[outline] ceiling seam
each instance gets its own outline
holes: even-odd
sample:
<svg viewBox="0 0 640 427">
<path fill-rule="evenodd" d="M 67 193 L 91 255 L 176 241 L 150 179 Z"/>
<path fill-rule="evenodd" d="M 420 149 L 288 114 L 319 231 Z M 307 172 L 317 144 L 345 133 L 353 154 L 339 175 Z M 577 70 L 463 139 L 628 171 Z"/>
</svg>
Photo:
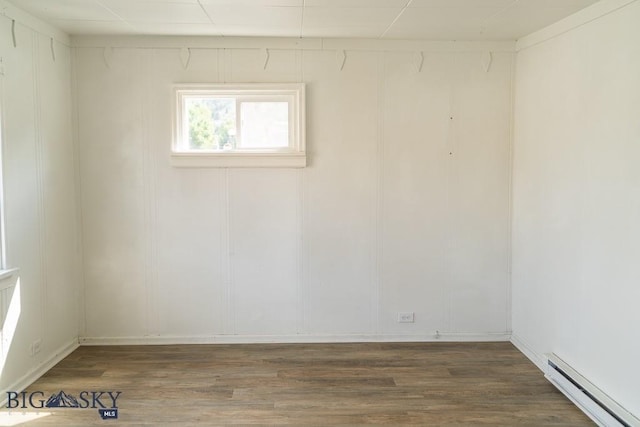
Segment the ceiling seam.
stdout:
<svg viewBox="0 0 640 427">
<path fill-rule="evenodd" d="M 95 0 L 96 3 L 108 11 L 115 16 L 123 23 L 129 27 L 130 27 L 133 32 L 137 32 L 134 26 L 117 13 L 110 8 L 104 4 L 99 0 Z M 83 21 L 89 21 L 87 20 L 80 20 Z"/>
<path fill-rule="evenodd" d="M 414 0 L 408 0 L 406 4 L 405 5 L 394 19 L 385 30 L 378 38 L 380 39 L 384 38 L 387 33 L 393 26 L 406 10 L 411 4 Z"/>
<path fill-rule="evenodd" d="M 204 6 L 201 2 L 201 0 L 197 0 L 197 3 L 203 12 L 207 17 L 210 23 L 214 28 L 215 30 L 216 24 Z M 221 31 L 217 31 L 221 37 L 225 37 L 225 36 Z"/>
<path fill-rule="evenodd" d="M 495 22 L 497 17 L 498 17 L 514 7 L 516 4 L 520 2 L 520 0 L 513 0 L 511 3 L 502 9 L 488 17 L 484 20 L 483 21 L 480 26 L 481 34 L 485 31 L 487 26 L 492 24 L 492 21 Z"/>
</svg>

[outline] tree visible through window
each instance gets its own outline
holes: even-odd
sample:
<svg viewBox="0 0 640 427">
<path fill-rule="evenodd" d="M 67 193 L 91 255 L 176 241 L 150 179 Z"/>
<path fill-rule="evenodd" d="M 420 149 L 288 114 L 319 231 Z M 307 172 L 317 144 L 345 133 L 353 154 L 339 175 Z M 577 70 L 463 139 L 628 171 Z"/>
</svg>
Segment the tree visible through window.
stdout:
<svg viewBox="0 0 640 427">
<path fill-rule="evenodd" d="M 236 148 L 235 134 L 236 132 L 236 118 L 235 114 L 236 106 L 235 99 L 223 98 L 187 98 L 186 103 L 186 108 L 188 112 L 189 144 L 189 149 L 194 150 L 227 150 Z"/>
</svg>

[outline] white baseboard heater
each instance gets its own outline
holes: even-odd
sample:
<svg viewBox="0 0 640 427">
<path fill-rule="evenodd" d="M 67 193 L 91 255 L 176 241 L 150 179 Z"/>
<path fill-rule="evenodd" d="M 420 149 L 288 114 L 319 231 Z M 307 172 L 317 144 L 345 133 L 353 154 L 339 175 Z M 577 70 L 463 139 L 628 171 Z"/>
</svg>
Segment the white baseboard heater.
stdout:
<svg viewBox="0 0 640 427">
<path fill-rule="evenodd" d="M 553 384 L 597 424 L 604 427 L 640 427 L 640 420 L 617 403 L 556 355 L 552 353 L 547 355 L 547 364 L 544 376 Z"/>
</svg>

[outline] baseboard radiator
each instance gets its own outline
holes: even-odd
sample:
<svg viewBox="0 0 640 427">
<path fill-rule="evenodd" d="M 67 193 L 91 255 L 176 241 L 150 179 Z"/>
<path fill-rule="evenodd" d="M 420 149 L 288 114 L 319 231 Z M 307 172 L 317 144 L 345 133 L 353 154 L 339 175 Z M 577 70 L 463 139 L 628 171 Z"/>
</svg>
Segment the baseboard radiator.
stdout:
<svg viewBox="0 0 640 427">
<path fill-rule="evenodd" d="M 640 420 L 617 403 L 556 355 L 552 353 L 546 355 L 547 361 L 545 372 L 545 377 L 553 384 L 597 424 L 604 427 L 640 427 Z"/>
</svg>

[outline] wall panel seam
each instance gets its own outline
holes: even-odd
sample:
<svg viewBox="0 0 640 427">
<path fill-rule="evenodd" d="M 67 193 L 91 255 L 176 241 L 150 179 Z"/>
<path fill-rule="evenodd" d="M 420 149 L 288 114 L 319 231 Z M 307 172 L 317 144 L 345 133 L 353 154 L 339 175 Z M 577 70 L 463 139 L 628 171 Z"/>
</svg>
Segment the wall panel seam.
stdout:
<svg viewBox="0 0 640 427">
<path fill-rule="evenodd" d="M 384 132 L 385 103 L 386 99 L 386 56 L 385 52 L 378 52 L 378 105 L 377 112 L 378 120 L 376 144 L 375 169 L 376 173 L 375 188 L 375 196 L 373 218 L 373 233 L 374 243 L 373 256 L 374 260 L 373 264 L 372 279 L 374 286 L 374 294 L 372 300 L 373 329 L 376 334 L 380 334 L 381 317 L 381 305 L 384 290 L 383 286 L 384 244 L 384 194 L 383 190 L 384 170 L 384 151 L 385 147 Z"/>
<path fill-rule="evenodd" d="M 48 285 L 49 285 L 47 270 L 48 257 L 46 251 L 46 237 L 48 233 L 46 217 L 44 171 L 44 151 L 42 109 L 42 96 L 41 92 L 42 84 L 38 34 L 31 31 L 32 43 L 33 89 L 34 115 L 34 140 L 36 175 L 38 229 L 38 252 L 40 264 L 39 279 L 42 292 L 40 296 L 41 314 L 41 324 L 38 338 L 44 336 L 46 331 L 50 324 L 47 320 Z"/>
<path fill-rule="evenodd" d="M 80 115 L 78 105 L 79 100 L 78 95 L 78 87 L 77 82 L 78 78 L 77 63 L 78 65 L 77 49 L 70 47 L 71 63 L 71 86 L 72 124 L 72 138 L 74 161 L 74 180 L 77 222 L 76 227 L 77 252 L 78 259 L 79 277 L 81 281 L 77 286 L 78 310 L 79 308 L 78 318 L 79 322 L 78 331 L 83 334 L 87 334 L 86 299 L 86 274 L 84 262 L 84 216 L 82 206 L 82 185 L 80 159 L 80 145 L 79 141 L 80 127 L 79 123 L 80 119 Z"/>
</svg>

